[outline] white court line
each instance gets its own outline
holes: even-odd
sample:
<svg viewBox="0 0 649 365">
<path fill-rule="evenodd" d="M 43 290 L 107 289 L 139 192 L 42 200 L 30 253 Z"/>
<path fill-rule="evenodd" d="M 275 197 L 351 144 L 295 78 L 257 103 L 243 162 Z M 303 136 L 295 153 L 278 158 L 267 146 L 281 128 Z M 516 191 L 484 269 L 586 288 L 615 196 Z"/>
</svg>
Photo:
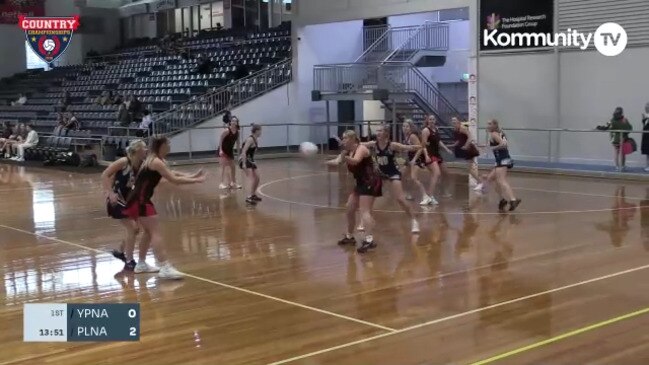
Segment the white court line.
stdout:
<svg viewBox="0 0 649 365">
<path fill-rule="evenodd" d="M 271 185 L 282 182 L 311 177 L 326 175 L 330 173 L 318 173 L 316 174 L 302 175 L 274 180 L 265 183 L 259 186 L 258 191 L 260 195 L 269 199 L 289 204 L 296 205 L 319 208 L 324 208 L 340 210 L 346 210 L 346 207 L 339 207 L 288 200 L 272 196 L 264 193 L 263 189 Z M 514 215 L 540 215 L 561 214 L 584 213 L 606 212 L 624 210 L 634 210 L 640 207 L 633 206 L 625 208 L 608 208 L 585 210 L 542 211 L 532 212 L 524 212 L 516 211 Z M 479 215 L 503 215 L 499 212 L 442 212 L 426 210 L 416 212 L 422 214 L 453 215 L 464 215 L 468 214 Z M 609 198 L 616 198 L 613 196 L 609 196 L 589 194 L 585 194 L 573 192 L 548 191 L 537 189 L 535 191 L 541 192 L 575 194 L 589 196 L 597 196 Z M 403 213 L 403 210 L 372 209 L 374 212 L 393 213 Z M 629 199 L 639 199 L 637 198 L 626 198 Z"/>
<path fill-rule="evenodd" d="M 288 363 L 345 348 L 406 332 L 432 325 L 464 317 L 491 309 L 523 301 L 537 297 L 596 282 L 631 273 L 643 270 L 648 269 L 649 265 L 642 266 L 610 274 L 548 290 L 502 302 L 468 311 L 445 317 L 426 322 L 400 329 L 389 333 L 385 333 L 359 340 L 297 356 L 268 364 L 271 365 L 276 365 Z"/>
<path fill-rule="evenodd" d="M 246 289 L 227 284 L 190 274 L 182 273 L 185 276 L 198 280 L 241 292 L 271 300 L 290 305 L 327 315 L 353 322 L 376 328 L 386 331 L 393 332 L 397 331 L 396 329 L 370 322 L 336 313 L 283 299 L 260 293 Z M 27 234 L 83 249 L 102 254 L 108 254 L 108 253 L 100 250 L 68 241 L 50 237 L 36 233 L 5 225 L 0 224 L 0 227 L 11 230 Z"/>
</svg>

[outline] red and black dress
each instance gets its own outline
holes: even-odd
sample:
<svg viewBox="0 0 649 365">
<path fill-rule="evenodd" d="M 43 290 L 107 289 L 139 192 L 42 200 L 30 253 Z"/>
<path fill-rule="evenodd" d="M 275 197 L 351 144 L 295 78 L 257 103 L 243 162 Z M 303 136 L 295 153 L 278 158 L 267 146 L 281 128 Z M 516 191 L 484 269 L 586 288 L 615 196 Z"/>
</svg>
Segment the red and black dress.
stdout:
<svg viewBox="0 0 649 365">
<path fill-rule="evenodd" d="M 422 153 L 420 155 L 416 161 L 415 160 L 415 165 L 421 168 L 425 168 L 425 158 Z M 407 155 L 408 159 L 405 163 L 405 166 L 409 166 L 410 163 L 414 158 L 417 152 L 415 151 L 409 151 Z M 406 136 L 403 142 L 404 145 L 412 145 L 410 141 L 410 136 L 414 135 L 413 134 L 417 135 L 416 133 L 412 132 L 407 136 Z"/>
<path fill-rule="evenodd" d="M 470 143 L 468 149 L 462 149 L 466 144 L 468 140 L 468 135 L 457 130 L 454 133 L 454 137 L 456 141 L 456 145 L 454 149 L 455 158 L 459 158 L 467 160 L 471 160 L 476 157 L 480 156 L 480 153 L 474 143 Z"/>
<path fill-rule="evenodd" d="M 221 157 L 226 157 L 232 160 L 234 159 L 234 147 L 239 137 L 239 132 L 232 133 L 232 132 L 228 127 L 228 133 L 223 139 L 221 147 L 222 155 Z"/>
<path fill-rule="evenodd" d="M 114 219 L 124 219 L 128 218 L 123 211 L 126 206 L 127 198 L 129 196 L 134 185 L 135 178 L 137 174 L 137 169 L 132 165 L 131 160 L 127 158 L 127 165 L 116 173 L 113 185 L 113 191 L 118 197 L 116 204 L 112 204 L 107 200 L 107 212 L 110 217 Z"/>
<path fill-rule="evenodd" d="M 441 157 L 440 146 L 441 139 L 438 128 L 424 127 L 429 130 L 428 140 L 424 142 L 426 142 L 426 148 L 429 158 L 431 159 L 431 163 L 437 162 L 439 163 L 443 163 L 443 158 Z"/>
<path fill-rule="evenodd" d="M 356 165 L 348 164 L 348 169 L 353 175 L 356 181 L 356 185 L 354 189 L 354 194 L 377 197 L 382 196 L 382 179 L 379 173 L 375 168 L 373 159 L 370 155 L 362 159 L 361 162 Z M 355 150 L 350 157 L 353 157 L 356 152 Z"/>
<path fill-rule="evenodd" d="M 162 177 L 160 173 L 149 169 L 147 165 L 146 167 L 142 167 L 137 176 L 134 187 L 129 196 L 126 207 L 123 212 L 129 219 L 136 219 L 140 217 L 156 216 L 157 212 L 151 200 L 153 196 L 155 188 L 159 183 Z"/>
</svg>

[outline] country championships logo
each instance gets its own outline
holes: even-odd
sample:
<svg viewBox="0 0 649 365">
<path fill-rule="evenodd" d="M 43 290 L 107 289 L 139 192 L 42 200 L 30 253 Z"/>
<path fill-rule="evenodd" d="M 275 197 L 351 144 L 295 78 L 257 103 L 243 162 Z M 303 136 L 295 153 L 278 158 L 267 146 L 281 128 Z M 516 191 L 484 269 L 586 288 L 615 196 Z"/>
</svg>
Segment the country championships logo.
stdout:
<svg viewBox="0 0 649 365">
<path fill-rule="evenodd" d="M 483 31 L 483 46 L 488 47 L 576 47 L 582 50 L 586 50 L 593 45 L 603 56 L 617 56 L 625 50 L 628 42 L 628 36 L 624 28 L 619 24 L 610 22 L 600 25 L 594 33 L 585 33 L 568 28 L 565 32 L 551 33 L 529 32 L 502 32 L 501 29 L 510 29 L 526 27 L 534 27 L 538 25 L 538 20 L 544 20 L 543 16 L 534 17 L 530 16 L 517 18 L 502 18 L 497 14 L 490 14 L 486 20 L 486 27 Z"/>
<path fill-rule="evenodd" d="M 45 62 L 49 63 L 53 62 L 64 53 L 71 41 L 73 33 L 79 26 L 79 16 L 65 17 L 31 17 L 19 16 L 19 25 L 25 32 L 27 42 L 35 53 Z"/>
</svg>

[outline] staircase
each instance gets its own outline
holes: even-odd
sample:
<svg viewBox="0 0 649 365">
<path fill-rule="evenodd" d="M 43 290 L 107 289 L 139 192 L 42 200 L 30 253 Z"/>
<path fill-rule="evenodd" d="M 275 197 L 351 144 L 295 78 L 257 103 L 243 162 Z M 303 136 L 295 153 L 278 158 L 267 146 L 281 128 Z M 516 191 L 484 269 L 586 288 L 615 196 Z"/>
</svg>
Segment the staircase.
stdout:
<svg viewBox="0 0 649 365">
<path fill-rule="evenodd" d="M 154 134 L 174 134 L 217 116 L 264 94 L 276 88 L 289 83 L 292 79 L 292 59 L 287 59 L 211 92 L 193 98 L 189 101 L 178 105 L 173 109 L 158 115 L 154 120 L 153 129 Z"/>
<path fill-rule="evenodd" d="M 428 78 L 422 74 L 418 67 L 428 66 L 432 59 L 436 65 L 435 58 L 444 57 L 447 50 L 449 33 L 447 24 L 428 21 L 419 26 L 387 28 L 353 63 L 343 64 L 318 65 L 314 66 L 314 90 L 319 92 L 319 98 L 326 100 L 381 100 L 388 110 L 421 121 L 427 113 L 435 115 L 440 125 L 449 125 L 452 117 L 460 114 L 454 106 L 448 101 Z M 451 133 L 447 129 L 444 133 Z"/>
<path fill-rule="evenodd" d="M 430 59 L 440 58 L 444 59 L 449 47 L 449 24 L 427 21 L 421 25 L 417 26 L 390 27 L 372 43 L 365 50 L 355 61 L 355 63 L 400 61 L 409 62 L 418 67 L 427 67 Z"/>
</svg>

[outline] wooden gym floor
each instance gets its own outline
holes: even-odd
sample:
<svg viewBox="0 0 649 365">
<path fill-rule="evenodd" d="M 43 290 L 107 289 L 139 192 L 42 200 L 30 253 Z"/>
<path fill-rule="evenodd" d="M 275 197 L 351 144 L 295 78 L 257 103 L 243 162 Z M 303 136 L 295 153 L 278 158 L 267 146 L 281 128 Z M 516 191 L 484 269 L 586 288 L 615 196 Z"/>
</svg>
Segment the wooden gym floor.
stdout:
<svg viewBox="0 0 649 365">
<path fill-rule="evenodd" d="M 98 175 L 0 165 L 0 324 L 0 364 L 351 364 L 397 364 L 401 365 L 491 363 L 516 364 L 649 364 L 649 309 L 649 191 L 644 184 L 617 181 L 515 174 L 510 178 L 523 203 L 515 214 L 500 215 L 496 211 L 497 198 L 469 196 L 466 176 L 457 170 L 449 182 L 453 195 L 437 208 L 421 211 L 422 234 L 410 236 L 408 221 L 387 194 L 376 203 L 378 249 L 364 255 L 335 245 L 345 227 L 343 206 L 352 183 L 347 174 L 327 170 L 315 162 L 287 159 L 259 161 L 264 201 L 255 209 L 246 209 L 241 191 L 231 196 L 219 195 L 216 165 L 205 165 L 211 174 L 206 184 L 180 187 L 160 185 L 156 200 L 172 262 L 188 276 L 181 282 L 159 282 L 154 275 L 120 275 L 122 265 L 106 252 L 122 239 L 122 229 L 105 215 Z M 27 302 L 92 303 L 140 302 L 142 311 L 140 343 L 22 343 L 22 305 Z"/>
</svg>

